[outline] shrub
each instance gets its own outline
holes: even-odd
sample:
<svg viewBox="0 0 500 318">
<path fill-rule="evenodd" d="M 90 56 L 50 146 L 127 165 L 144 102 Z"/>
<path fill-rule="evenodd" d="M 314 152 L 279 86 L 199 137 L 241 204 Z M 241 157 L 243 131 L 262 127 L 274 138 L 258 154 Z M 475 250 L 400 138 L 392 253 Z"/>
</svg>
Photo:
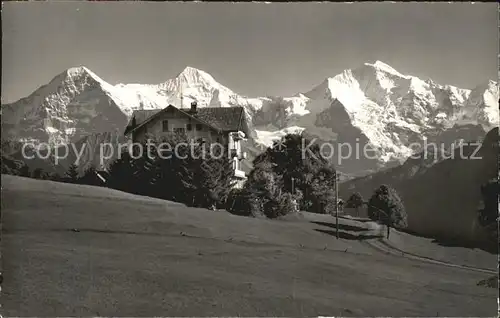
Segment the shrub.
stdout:
<svg viewBox="0 0 500 318">
<path fill-rule="evenodd" d="M 235 188 L 231 190 L 226 201 L 226 210 L 231 213 L 236 215 L 245 216 L 252 216 L 250 204 L 246 191 L 242 189 Z"/>
<path fill-rule="evenodd" d="M 258 163 L 250 173 L 244 187 L 241 193 L 243 197 L 243 206 L 234 214 L 257 216 L 264 215 L 269 218 L 275 218 L 288 213 L 292 210 L 288 201 L 294 197 L 291 194 L 283 191 L 282 177 L 273 171 L 273 165 L 267 161 L 263 161 Z"/>
<path fill-rule="evenodd" d="M 276 198 L 274 207 L 269 211 L 265 211 L 267 217 L 271 218 L 275 218 L 286 215 L 299 212 L 297 202 L 292 194 L 287 192 L 282 193 Z"/>
<path fill-rule="evenodd" d="M 252 216 L 264 215 L 269 218 L 273 219 L 291 213 L 298 212 L 296 197 L 290 193 L 282 191 L 282 182 L 279 176 L 272 172 L 263 170 L 259 176 L 260 180 L 253 180 L 256 182 L 249 189 L 250 192 L 248 196 L 250 199 L 249 205 Z"/>
<path fill-rule="evenodd" d="M 257 218 L 262 217 L 262 218 L 266 217 L 264 213 L 264 211 L 263 200 L 259 199 L 259 198 L 248 195 L 246 198 L 246 201 L 248 205 L 249 212 L 249 216 L 255 217 Z"/>
<path fill-rule="evenodd" d="M 62 175 L 61 177 L 57 172 L 47 173 L 47 179 L 52 181 L 59 182 L 64 182 Z"/>
<path fill-rule="evenodd" d="M 482 286 L 492 288 L 494 288 L 498 290 L 499 286 L 499 276 L 498 274 L 486 279 L 482 280 L 477 283 L 478 286 Z"/>
</svg>

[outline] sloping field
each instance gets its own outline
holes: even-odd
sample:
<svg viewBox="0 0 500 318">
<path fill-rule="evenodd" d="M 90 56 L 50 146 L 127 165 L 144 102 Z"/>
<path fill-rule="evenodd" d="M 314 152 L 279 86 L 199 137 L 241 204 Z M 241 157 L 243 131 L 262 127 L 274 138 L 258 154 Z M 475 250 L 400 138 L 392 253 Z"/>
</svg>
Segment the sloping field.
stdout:
<svg viewBox="0 0 500 318">
<path fill-rule="evenodd" d="M 496 256 L 479 250 L 439 246 L 427 240 L 392 231 L 390 241 L 379 240 L 378 235 L 384 231 L 370 221 L 341 219 L 339 240 L 335 239 L 334 218 L 327 216 L 304 214 L 303 218 L 292 221 L 274 221 L 237 217 L 221 211 L 188 208 L 176 203 L 131 195 L 108 189 L 64 184 L 2 175 L 2 256 L 3 264 L 2 309 L 6 316 L 316 316 L 497 316 L 496 289 L 477 286 L 477 282 L 493 275 L 485 270 L 455 267 L 423 260 L 400 252 L 394 248 L 443 261 L 496 271 Z"/>
</svg>

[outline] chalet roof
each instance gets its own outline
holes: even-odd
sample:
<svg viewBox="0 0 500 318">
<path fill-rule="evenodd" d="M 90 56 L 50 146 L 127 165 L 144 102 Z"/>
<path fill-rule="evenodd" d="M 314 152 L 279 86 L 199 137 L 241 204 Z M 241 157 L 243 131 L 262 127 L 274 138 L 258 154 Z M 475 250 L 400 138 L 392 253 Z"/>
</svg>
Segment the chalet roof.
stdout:
<svg viewBox="0 0 500 318">
<path fill-rule="evenodd" d="M 155 109 L 153 110 L 137 110 L 133 111 L 131 118 L 125 130 L 124 134 L 126 135 L 134 129 L 133 124 L 134 118 L 135 120 L 135 127 L 137 127 L 144 123 L 147 120 L 153 116 L 163 110 L 161 109 Z"/>
<path fill-rule="evenodd" d="M 192 116 L 201 120 L 223 131 L 236 131 L 241 130 L 241 121 L 244 120 L 244 111 L 243 107 L 201 107 L 203 108 L 198 108 L 196 114 L 188 113 Z"/>
<path fill-rule="evenodd" d="M 125 135 L 138 128 L 152 119 L 161 112 L 169 108 L 173 108 L 203 124 L 211 127 L 219 131 L 244 131 L 246 134 L 244 122 L 244 108 L 240 106 L 230 107 L 199 107 L 194 114 L 190 109 L 179 109 L 171 105 L 167 107 L 160 110 L 138 110 L 133 112 L 131 121 L 129 123 L 125 131 Z M 135 128 L 133 128 L 131 124 L 135 117 Z"/>
<path fill-rule="evenodd" d="M 138 110 L 134 111 L 132 117 L 135 117 L 136 123 L 136 125 L 140 125 L 141 124 L 149 118 L 157 113 L 161 111 L 161 109 L 156 109 L 154 110 Z"/>
</svg>

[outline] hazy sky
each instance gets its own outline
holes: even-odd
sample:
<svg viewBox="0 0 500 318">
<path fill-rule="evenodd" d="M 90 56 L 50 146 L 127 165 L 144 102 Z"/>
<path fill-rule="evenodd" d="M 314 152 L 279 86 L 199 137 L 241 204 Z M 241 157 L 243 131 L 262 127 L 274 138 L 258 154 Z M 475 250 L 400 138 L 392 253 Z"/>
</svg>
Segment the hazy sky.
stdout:
<svg viewBox="0 0 500 318">
<path fill-rule="evenodd" d="M 2 62 L 2 102 L 13 101 L 27 95 L 69 67 L 85 65 L 109 83 L 159 83 L 175 76 L 188 65 L 204 70 L 211 74 L 222 84 L 241 94 L 249 96 L 276 95 L 292 95 L 298 92 L 305 92 L 322 82 L 326 77 L 335 75 L 347 68 L 357 67 L 365 62 L 384 61 L 401 72 L 435 80 L 439 83 L 471 88 L 484 81 L 497 78 L 498 62 L 498 12 L 496 3 L 357 3 L 351 4 L 329 3 L 235 3 L 45 2 L 11 3 L 2 3 L 3 49 Z"/>
</svg>

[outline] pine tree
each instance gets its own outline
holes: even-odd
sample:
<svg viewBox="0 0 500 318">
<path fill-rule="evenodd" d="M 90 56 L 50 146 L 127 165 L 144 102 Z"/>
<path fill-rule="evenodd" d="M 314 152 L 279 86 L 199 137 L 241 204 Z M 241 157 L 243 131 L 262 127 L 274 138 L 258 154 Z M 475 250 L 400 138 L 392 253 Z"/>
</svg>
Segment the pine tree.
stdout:
<svg viewBox="0 0 500 318">
<path fill-rule="evenodd" d="M 111 188 L 127 192 L 133 193 L 135 185 L 134 180 L 132 160 L 128 151 L 123 151 L 114 162 L 110 165 L 109 170 L 107 182 L 107 186 Z"/>
<path fill-rule="evenodd" d="M 77 183 L 79 176 L 78 170 L 78 166 L 75 164 L 71 164 L 68 169 L 65 175 L 65 181 L 69 183 Z"/>
<path fill-rule="evenodd" d="M 199 175 L 198 168 L 202 161 L 198 159 L 200 148 L 194 148 L 194 155 L 189 153 L 189 149 L 186 147 L 178 147 L 178 154 L 175 156 L 178 169 L 176 175 L 181 185 L 182 192 L 180 200 L 190 206 L 197 206 L 197 198 L 201 189 L 199 183 Z"/>
<path fill-rule="evenodd" d="M 492 241 L 498 241 L 498 229 L 499 207 L 500 184 L 496 178 L 490 180 L 481 186 L 482 203 L 483 207 L 479 211 L 479 222 L 486 230 Z"/>
<path fill-rule="evenodd" d="M 202 161 L 200 168 L 201 168 L 200 175 L 201 187 L 206 193 L 204 197 L 208 200 L 204 203 L 208 206 L 219 206 L 225 203 L 230 192 L 233 187 L 234 183 L 233 177 L 234 173 L 232 166 L 232 160 L 228 158 L 227 151 L 220 158 L 216 157 L 209 157 Z"/>
<path fill-rule="evenodd" d="M 184 193 L 184 202 L 189 205 L 208 208 L 213 208 L 224 204 L 233 185 L 233 171 L 230 159 L 229 160 L 226 152 L 219 156 L 208 151 L 209 146 L 208 144 L 194 146 L 193 153 L 188 153 L 190 149 L 179 149 L 184 152 L 179 154 L 186 159 L 180 159 L 177 164 L 178 170 L 177 177 L 178 177 Z"/>
<path fill-rule="evenodd" d="M 180 202 L 184 202 L 183 186 L 180 179 L 179 171 L 181 168 L 181 159 L 174 156 L 169 157 L 165 154 L 164 157 L 158 157 L 153 160 L 152 167 L 153 171 L 151 195 L 158 198 Z"/>
<path fill-rule="evenodd" d="M 130 161 L 132 173 L 133 183 L 133 193 L 142 195 L 146 195 L 151 196 L 153 192 L 154 181 L 156 173 L 154 163 L 154 158 L 149 156 L 148 151 L 144 151 L 141 157 L 134 159 Z M 144 150 L 146 147 L 144 144 Z"/>
</svg>

